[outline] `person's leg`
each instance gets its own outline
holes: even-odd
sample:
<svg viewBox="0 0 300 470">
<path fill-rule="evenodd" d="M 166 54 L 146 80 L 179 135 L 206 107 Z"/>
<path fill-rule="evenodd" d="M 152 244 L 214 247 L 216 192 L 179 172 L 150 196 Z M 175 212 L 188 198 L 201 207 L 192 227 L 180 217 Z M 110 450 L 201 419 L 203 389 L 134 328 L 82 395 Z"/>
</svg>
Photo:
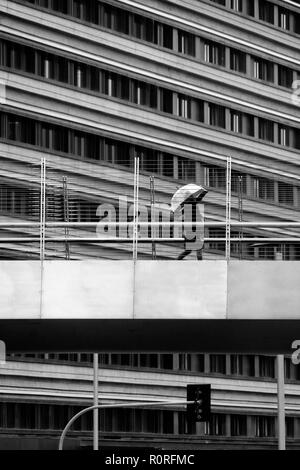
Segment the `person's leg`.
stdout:
<svg viewBox="0 0 300 470">
<path fill-rule="evenodd" d="M 197 260 L 202 260 L 203 259 L 202 252 L 202 248 L 201 250 L 197 250 L 196 252 Z"/>
<path fill-rule="evenodd" d="M 181 260 L 187 256 L 191 253 L 191 250 L 185 250 L 178 256 L 177 260 Z"/>
</svg>

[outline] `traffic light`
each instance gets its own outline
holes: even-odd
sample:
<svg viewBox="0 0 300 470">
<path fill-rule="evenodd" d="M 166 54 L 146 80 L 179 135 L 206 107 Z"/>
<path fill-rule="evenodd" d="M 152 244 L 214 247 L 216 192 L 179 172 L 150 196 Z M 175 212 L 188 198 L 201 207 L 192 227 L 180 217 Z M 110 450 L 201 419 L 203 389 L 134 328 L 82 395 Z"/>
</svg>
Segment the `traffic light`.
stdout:
<svg viewBox="0 0 300 470">
<path fill-rule="evenodd" d="M 210 417 L 211 407 L 211 384 L 196 384 L 194 385 L 187 385 L 187 401 L 193 401 L 193 403 L 187 405 L 187 422 L 191 424 L 197 422 L 202 422 L 209 421 Z"/>
</svg>

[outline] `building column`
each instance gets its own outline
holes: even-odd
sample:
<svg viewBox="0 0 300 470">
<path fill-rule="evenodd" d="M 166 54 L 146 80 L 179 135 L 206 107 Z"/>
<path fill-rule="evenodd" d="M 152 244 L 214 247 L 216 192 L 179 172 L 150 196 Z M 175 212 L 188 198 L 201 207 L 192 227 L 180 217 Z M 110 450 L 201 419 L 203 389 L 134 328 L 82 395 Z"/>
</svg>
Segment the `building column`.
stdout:
<svg viewBox="0 0 300 470">
<path fill-rule="evenodd" d="M 246 196 L 249 197 L 254 197 L 252 185 L 252 179 L 251 175 L 247 174 L 246 177 Z"/>
<path fill-rule="evenodd" d="M 191 119 L 198 122 L 201 122 L 201 115 L 199 107 L 199 103 L 197 99 L 192 98 L 191 101 Z"/>
<path fill-rule="evenodd" d="M 279 202 L 279 196 L 278 181 L 274 181 L 274 202 L 278 204 Z"/>
<path fill-rule="evenodd" d="M 289 31 L 294 32 L 295 32 L 295 17 L 294 12 L 290 11 L 289 18 L 290 24 Z"/>
<path fill-rule="evenodd" d="M 173 434 L 175 435 L 179 435 L 179 418 L 178 411 L 174 411 L 173 416 Z"/>
<path fill-rule="evenodd" d="M 247 437 L 255 437 L 256 433 L 255 418 L 254 416 L 250 415 L 248 415 L 247 418 Z"/>
<path fill-rule="evenodd" d="M 160 87 L 157 87 L 157 109 L 158 111 L 162 111 L 162 91 Z"/>
<path fill-rule="evenodd" d="M 279 27 L 279 10 L 278 5 L 274 4 L 273 9 L 274 7 L 274 26 Z"/>
<path fill-rule="evenodd" d="M 205 434 L 205 423 L 203 422 L 197 422 L 196 425 L 196 435 L 199 436 L 204 436 Z"/>
<path fill-rule="evenodd" d="M 225 419 L 225 433 L 226 437 L 232 436 L 231 435 L 231 416 L 230 414 L 226 414 Z"/>
<path fill-rule="evenodd" d="M 178 34 L 178 29 L 174 27 L 173 28 L 173 51 L 175 52 L 179 52 Z"/>
<path fill-rule="evenodd" d="M 274 139 L 274 143 L 276 144 L 280 144 L 279 139 L 279 126 L 277 122 L 274 122 L 273 127 Z"/>
<path fill-rule="evenodd" d="M 174 179 L 178 179 L 179 178 L 178 165 L 178 157 L 174 155 L 173 158 L 173 175 Z"/>
<path fill-rule="evenodd" d="M 274 80 L 274 84 L 278 86 L 279 84 L 279 71 L 278 73 L 279 68 L 278 64 L 274 63 L 273 68 L 273 74 Z"/>
<path fill-rule="evenodd" d="M 204 124 L 208 125 L 210 124 L 209 113 L 209 103 L 205 101 L 203 105 L 204 109 Z"/>
<path fill-rule="evenodd" d="M 201 38 L 198 36 L 196 36 L 195 39 L 195 57 L 196 59 L 200 59 L 202 58 L 201 49 Z"/>
<path fill-rule="evenodd" d="M 260 376 L 259 371 L 259 357 L 257 354 L 254 358 L 254 375 L 255 377 L 259 377 Z"/>
<path fill-rule="evenodd" d="M 177 354 L 173 354 L 173 370 L 178 371 L 179 369 L 179 353 L 175 353 Z"/>
<path fill-rule="evenodd" d="M 246 56 L 246 74 L 248 77 L 252 77 L 254 75 L 253 72 L 253 67 L 252 58 L 251 54 L 247 53 Z"/>
<path fill-rule="evenodd" d="M 231 358 L 230 354 L 226 354 L 226 375 L 231 375 Z"/>
<path fill-rule="evenodd" d="M 210 355 L 208 354 L 204 354 L 204 372 L 205 374 L 209 374 L 210 372 Z"/>
<path fill-rule="evenodd" d="M 231 111 L 230 109 L 226 107 L 225 110 L 225 129 L 226 131 L 230 131 L 232 130 L 231 127 Z"/>
<path fill-rule="evenodd" d="M 226 46 L 225 49 L 225 68 L 230 69 L 230 47 Z"/>
<path fill-rule="evenodd" d="M 299 438 L 300 436 L 300 418 L 296 417 L 294 419 L 294 438 Z"/>
<path fill-rule="evenodd" d="M 293 81 L 299 80 L 300 78 L 300 72 L 297 72 L 297 70 L 293 70 Z"/>
<path fill-rule="evenodd" d="M 295 207 L 299 207 L 299 193 L 298 188 L 297 186 L 293 186 L 293 202 Z"/>
<path fill-rule="evenodd" d="M 177 93 L 173 91 L 173 95 L 171 96 L 173 96 L 172 100 L 173 100 L 172 106 L 173 108 L 173 112 L 172 114 L 176 116 L 179 116 L 179 112 L 178 99 L 178 93 Z"/>
<path fill-rule="evenodd" d="M 204 166 L 201 162 L 197 161 L 195 162 L 196 168 L 196 183 L 202 185 L 206 184 L 205 183 L 204 178 Z"/>
<path fill-rule="evenodd" d="M 254 117 L 254 136 L 257 140 L 259 137 L 259 118 L 255 116 Z"/>
<path fill-rule="evenodd" d="M 255 19 L 259 19 L 259 0 L 254 0 L 254 17 Z"/>
</svg>

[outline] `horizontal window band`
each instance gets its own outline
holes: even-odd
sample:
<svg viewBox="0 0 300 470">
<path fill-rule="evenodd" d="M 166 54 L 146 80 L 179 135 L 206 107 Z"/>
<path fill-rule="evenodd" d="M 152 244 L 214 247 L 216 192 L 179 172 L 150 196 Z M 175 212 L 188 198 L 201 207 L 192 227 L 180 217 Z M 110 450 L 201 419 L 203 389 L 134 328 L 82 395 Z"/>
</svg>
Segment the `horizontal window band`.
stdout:
<svg viewBox="0 0 300 470">
<path fill-rule="evenodd" d="M 163 147 L 169 150 L 161 150 L 169 153 L 173 151 L 182 151 L 197 156 L 205 156 L 214 160 L 220 161 L 224 163 L 227 161 L 228 156 L 198 149 L 190 146 L 177 144 L 173 142 L 139 133 L 125 129 L 118 128 L 114 126 L 105 124 L 97 124 L 96 122 L 76 117 L 76 123 L 79 127 L 81 125 L 87 128 L 105 132 L 116 137 L 119 140 L 125 139 L 126 142 L 130 139 L 136 139 L 142 145 L 150 147 L 152 143 L 156 146 Z M 48 118 L 52 118 L 62 122 L 74 124 L 74 117 L 72 116 L 48 110 L 44 110 L 38 107 L 31 105 L 25 105 L 14 101 L 10 104 L 9 102 L 6 103 L 12 111 L 16 109 L 21 111 L 26 111 L 37 116 L 43 116 L 45 121 Z M 267 166 L 259 165 L 234 158 L 232 158 L 232 163 L 242 168 L 248 168 L 254 170 L 260 170 L 265 173 L 276 175 L 280 177 L 284 176 L 293 180 L 300 181 L 300 176 L 280 170 L 276 170 Z"/>
<path fill-rule="evenodd" d="M 21 38 L 28 38 L 29 40 L 39 44 L 47 45 L 62 52 L 67 52 L 82 58 L 88 58 L 98 63 L 113 67 L 121 71 L 130 72 L 147 79 L 152 79 L 158 81 L 162 84 L 178 87 L 184 90 L 221 100 L 227 103 L 234 104 L 244 107 L 253 111 L 257 111 L 279 118 L 291 121 L 300 124 L 300 117 L 298 118 L 290 114 L 283 113 L 263 106 L 253 104 L 246 101 L 234 98 L 230 96 L 190 84 L 174 79 L 168 78 L 156 73 L 146 71 L 133 66 L 129 66 L 113 60 L 106 59 L 90 53 L 84 53 L 78 49 L 67 46 L 63 46 L 57 43 L 50 41 L 44 41 L 43 39 L 27 34 L 20 33 L 9 28 L 2 28 L 2 31 L 7 30 L 8 33 Z M 293 105 L 291 99 L 290 105 Z M 296 105 L 293 106 L 297 109 Z"/>
<path fill-rule="evenodd" d="M 169 14 L 157 9 L 140 4 L 130 0 L 119 0 L 119 3 L 123 3 L 125 5 L 147 13 L 156 17 L 162 18 L 170 22 L 174 22 L 200 32 L 208 34 L 209 37 L 213 36 L 222 40 L 223 41 L 227 41 L 231 44 L 239 45 L 270 56 L 300 66 L 300 61 L 290 56 L 285 55 L 245 40 L 240 39 L 236 37 L 214 29 L 203 26 L 191 21 L 183 19 L 174 15 Z M 70 15 L 62 15 L 62 17 L 71 20 L 76 20 L 80 23 L 89 27 L 89 23 L 85 22 L 81 23 L 77 18 Z M 58 12 L 53 10 L 47 9 L 47 14 L 57 14 Z M 90 23 L 95 27 L 101 28 L 101 26 Z M 119 32 L 110 29 L 112 34 Z M 25 6 L 30 8 L 30 4 Z"/>
<path fill-rule="evenodd" d="M 262 52 L 274 57 L 279 58 L 294 64 L 300 65 L 300 60 L 295 59 L 292 57 L 284 55 L 263 47 L 254 44 L 250 42 L 239 39 L 235 37 L 219 31 L 211 29 L 193 22 L 180 18 L 176 16 L 151 7 L 146 6 L 131 0 L 119 0 L 119 3 L 126 5 L 131 6 L 135 8 L 158 16 L 192 28 L 205 33 L 212 34 L 219 38 L 228 40 L 228 41 L 248 47 L 251 49 Z"/>
</svg>

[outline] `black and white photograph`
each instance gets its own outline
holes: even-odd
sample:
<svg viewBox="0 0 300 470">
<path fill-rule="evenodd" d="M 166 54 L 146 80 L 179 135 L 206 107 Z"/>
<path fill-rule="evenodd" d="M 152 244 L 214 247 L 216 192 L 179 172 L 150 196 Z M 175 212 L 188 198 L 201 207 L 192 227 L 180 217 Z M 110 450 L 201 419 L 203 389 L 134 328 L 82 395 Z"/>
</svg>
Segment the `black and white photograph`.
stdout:
<svg viewBox="0 0 300 470">
<path fill-rule="evenodd" d="M 204 451 L 259 451 L 300 450 L 300 0 L 0 0 L 0 451 L 96 451 L 100 467 L 138 468 L 183 466 L 199 468 Z"/>
</svg>

